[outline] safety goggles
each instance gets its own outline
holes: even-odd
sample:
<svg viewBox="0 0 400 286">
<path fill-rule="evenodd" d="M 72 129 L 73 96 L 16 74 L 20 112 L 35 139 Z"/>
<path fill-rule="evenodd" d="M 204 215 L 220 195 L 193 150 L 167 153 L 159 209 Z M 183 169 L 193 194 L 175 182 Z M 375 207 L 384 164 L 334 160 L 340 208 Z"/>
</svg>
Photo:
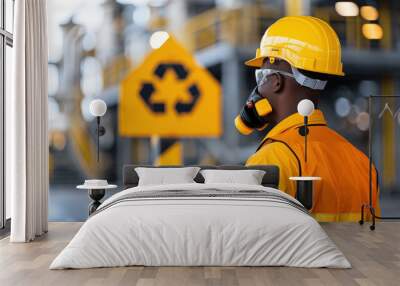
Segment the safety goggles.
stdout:
<svg viewBox="0 0 400 286">
<path fill-rule="evenodd" d="M 291 74 L 287 72 L 282 71 L 273 69 L 261 68 L 263 69 L 256 69 L 255 72 L 255 76 L 258 88 L 264 84 L 268 81 L 268 77 L 273 74 L 280 74 L 294 78 L 293 74 Z"/>
<path fill-rule="evenodd" d="M 297 83 L 308 88 L 316 90 L 322 90 L 325 88 L 327 81 L 325 81 L 308 77 L 300 72 L 299 70 L 292 66 L 291 69 L 292 69 L 292 73 L 290 73 L 278 70 L 272 69 L 257 69 L 255 70 L 255 74 L 257 85 L 257 86 L 261 86 L 267 82 L 269 76 L 273 74 L 279 74 L 290 77 L 295 79 Z"/>
</svg>

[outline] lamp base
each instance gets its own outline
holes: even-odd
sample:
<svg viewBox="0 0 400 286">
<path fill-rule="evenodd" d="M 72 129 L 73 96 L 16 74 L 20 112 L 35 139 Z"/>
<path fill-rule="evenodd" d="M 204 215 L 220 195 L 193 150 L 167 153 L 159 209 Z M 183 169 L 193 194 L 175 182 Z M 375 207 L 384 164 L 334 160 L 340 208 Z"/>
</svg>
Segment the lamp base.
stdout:
<svg viewBox="0 0 400 286">
<path fill-rule="evenodd" d="M 97 210 L 101 203 L 100 200 L 104 197 L 105 193 L 105 189 L 89 189 L 88 191 L 89 197 L 93 200 L 89 206 L 89 215 L 90 215 Z"/>
<path fill-rule="evenodd" d="M 297 181 L 297 186 L 296 199 L 302 203 L 306 209 L 311 210 L 313 205 L 313 181 Z"/>
<path fill-rule="evenodd" d="M 313 182 L 317 180 L 321 180 L 321 178 L 319 177 L 291 177 L 288 179 L 295 181 L 296 181 L 297 185 L 296 192 L 296 199 L 304 205 L 304 206 L 307 210 L 311 210 L 313 206 Z"/>
</svg>

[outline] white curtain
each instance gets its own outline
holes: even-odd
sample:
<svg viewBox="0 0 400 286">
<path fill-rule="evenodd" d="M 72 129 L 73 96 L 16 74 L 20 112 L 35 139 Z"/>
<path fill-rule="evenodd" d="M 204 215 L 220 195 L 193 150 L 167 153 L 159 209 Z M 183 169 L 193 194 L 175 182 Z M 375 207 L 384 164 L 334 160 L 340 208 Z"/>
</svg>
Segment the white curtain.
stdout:
<svg viewBox="0 0 400 286">
<path fill-rule="evenodd" d="M 47 66 L 48 58 L 46 0 L 16 0 L 15 4 L 14 41 L 13 55 L 14 64 L 12 88 L 12 96 L 6 99 L 6 185 L 11 191 L 11 231 L 10 242 L 27 242 L 32 240 L 46 232 L 48 227 L 48 156 L 47 113 Z"/>
</svg>

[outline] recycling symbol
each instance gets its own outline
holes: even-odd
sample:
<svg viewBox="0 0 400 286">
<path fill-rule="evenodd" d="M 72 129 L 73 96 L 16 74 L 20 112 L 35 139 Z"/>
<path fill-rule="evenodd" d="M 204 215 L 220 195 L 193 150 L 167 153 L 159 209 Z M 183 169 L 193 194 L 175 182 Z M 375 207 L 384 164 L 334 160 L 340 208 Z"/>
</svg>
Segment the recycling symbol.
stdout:
<svg viewBox="0 0 400 286">
<path fill-rule="evenodd" d="M 222 135 L 222 96 L 221 87 L 217 79 L 215 79 L 212 73 L 198 63 L 195 57 L 171 35 L 160 48 L 152 50 L 137 67 L 131 70 L 121 82 L 118 113 L 118 127 L 120 136 L 137 137 L 158 136 L 163 138 L 198 137 L 216 137 Z"/>
<path fill-rule="evenodd" d="M 143 82 L 140 88 L 140 96 L 143 101 L 150 110 L 155 113 L 166 113 L 166 102 L 156 102 L 152 99 L 157 91 L 155 85 L 151 82 Z M 182 64 L 174 62 L 170 62 L 168 63 L 161 63 L 153 70 L 153 75 L 160 80 L 164 80 L 167 71 L 171 71 L 175 74 L 177 81 L 184 81 L 188 79 L 189 71 Z M 174 103 L 174 108 L 177 114 L 186 114 L 191 112 L 195 106 L 201 94 L 197 85 L 194 83 L 185 89 L 190 97 L 190 101 L 184 101 L 177 99 Z"/>
</svg>

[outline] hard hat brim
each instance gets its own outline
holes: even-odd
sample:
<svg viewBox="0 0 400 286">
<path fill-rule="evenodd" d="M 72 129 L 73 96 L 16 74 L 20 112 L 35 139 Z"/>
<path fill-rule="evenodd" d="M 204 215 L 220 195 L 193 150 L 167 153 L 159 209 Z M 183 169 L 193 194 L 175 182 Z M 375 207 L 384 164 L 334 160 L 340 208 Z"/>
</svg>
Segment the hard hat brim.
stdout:
<svg viewBox="0 0 400 286">
<path fill-rule="evenodd" d="M 250 67 L 261 68 L 264 62 L 264 59 L 267 57 L 265 56 L 258 56 L 260 57 L 255 57 L 245 62 L 245 65 Z M 311 70 L 308 71 L 314 72 L 318 72 L 323 74 L 341 76 L 345 76 L 345 74 L 344 72 L 334 73 L 327 73 L 323 71 Z M 295 66 L 291 63 L 287 60 L 287 59 L 283 59 L 286 60 L 290 65 Z M 297 68 L 301 68 L 302 67 L 298 67 L 294 66 Z"/>
<path fill-rule="evenodd" d="M 254 58 L 249 60 L 245 62 L 246 67 L 247 66 L 254 67 L 262 67 L 263 63 L 263 61 L 265 57 L 256 57 Z"/>
</svg>

